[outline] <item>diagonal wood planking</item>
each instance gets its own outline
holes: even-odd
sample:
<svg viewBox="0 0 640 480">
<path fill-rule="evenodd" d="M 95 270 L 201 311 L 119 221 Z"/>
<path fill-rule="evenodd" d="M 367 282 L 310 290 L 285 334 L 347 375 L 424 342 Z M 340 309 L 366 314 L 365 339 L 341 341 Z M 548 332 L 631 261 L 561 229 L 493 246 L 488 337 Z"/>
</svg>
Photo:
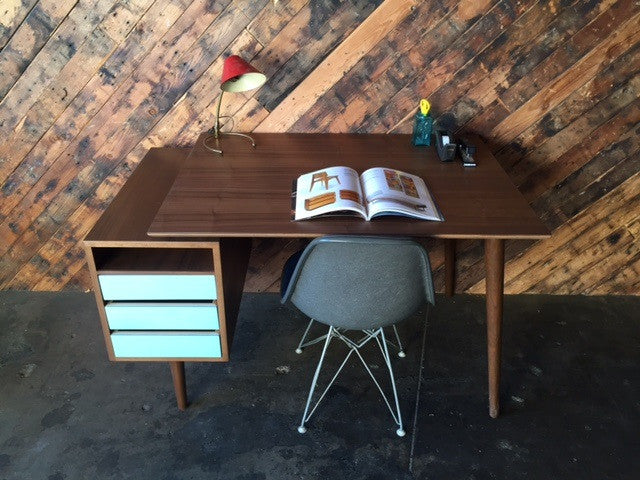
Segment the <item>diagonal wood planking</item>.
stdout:
<svg viewBox="0 0 640 480">
<path fill-rule="evenodd" d="M 463 132 L 472 131 L 482 134 L 515 183 L 554 232 L 552 239 L 538 242 L 507 242 L 507 292 L 640 294 L 640 226 L 638 203 L 640 159 L 640 35 L 640 4 L 633 0 L 450 0 L 435 3 L 410 0 L 359 1 L 123 0 L 8 0 L 0 11 L 0 181 L 0 287 L 45 290 L 89 287 L 80 241 L 150 147 L 170 144 L 187 146 L 213 123 L 221 65 L 227 54 L 239 53 L 267 73 L 270 81 L 254 93 L 224 97 L 223 110 L 235 116 L 236 128 L 248 131 L 298 131 L 409 132 L 418 99 L 428 95 L 439 123 Z M 305 242 L 268 240 L 256 241 L 246 286 L 249 291 L 276 291 L 282 262 Z M 458 288 L 477 293 L 484 291 L 482 246 L 478 241 L 459 242 Z M 441 284 L 443 256 L 440 243 L 428 239 L 437 281 Z"/>
</svg>

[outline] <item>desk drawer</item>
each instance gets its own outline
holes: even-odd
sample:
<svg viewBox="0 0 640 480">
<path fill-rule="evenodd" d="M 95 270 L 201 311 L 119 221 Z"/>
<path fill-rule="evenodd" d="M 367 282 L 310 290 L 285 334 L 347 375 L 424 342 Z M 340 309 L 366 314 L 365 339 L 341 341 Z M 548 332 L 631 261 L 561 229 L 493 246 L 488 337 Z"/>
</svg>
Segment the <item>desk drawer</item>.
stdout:
<svg viewBox="0 0 640 480">
<path fill-rule="evenodd" d="M 217 296 L 215 275 L 211 274 L 191 274 L 187 275 L 173 274 L 99 274 L 98 278 L 104 300 L 215 300 Z"/>
<path fill-rule="evenodd" d="M 216 305 L 209 303 L 116 303 L 108 303 L 105 307 L 109 328 L 113 330 L 219 330 L 218 310 Z"/>
<path fill-rule="evenodd" d="M 113 332 L 111 338 L 115 357 L 122 358 L 221 358 L 221 344 L 219 334 L 211 332 L 173 332 L 169 333 L 155 332 Z"/>
</svg>

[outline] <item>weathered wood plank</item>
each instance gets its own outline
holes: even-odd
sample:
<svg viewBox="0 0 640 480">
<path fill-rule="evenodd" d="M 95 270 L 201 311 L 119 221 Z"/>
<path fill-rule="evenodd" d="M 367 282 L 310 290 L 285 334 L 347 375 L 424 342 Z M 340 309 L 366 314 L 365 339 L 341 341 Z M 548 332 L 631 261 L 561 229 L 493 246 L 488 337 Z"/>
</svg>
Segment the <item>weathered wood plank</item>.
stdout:
<svg viewBox="0 0 640 480">
<path fill-rule="evenodd" d="M 596 75 L 598 71 L 608 65 L 630 45 L 637 43 L 640 39 L 640 30 L 636 27 L 640 21 L 640 14 L 636 14 L 619 28 L 562 74 L 539 90 L 535 95 L 515 111 L 506 119 L 494 127 L 488 135 L 491 139 L 499 143 L 505 143 L 512 139 L 523 131 L 570 95 L 572 91 L 580 87 L 589 79 Z M 509 108 L 509 104 L 502 98 L 505 103 Z"/>
<path fill-rule="evenodd" d="M 558 184 L 572 174 L 579 170 L 599 153 L 621 137 L 628 130 L 630 125 L 634 125 L 640 123 L 640 99 L 636 93 L 636 100 L 627 105 L 608 121 L 592 129 L 588 128 L 588 119 L 583 122 L 577 121 L 579 134 L 573 136 L 574 141 L 579 142 L 554 161 L 545 162 L 544 166 L 536 170 L 524 179 L 520 184 L 521 190 L 527 199 L 532 200 L 549 189 Z M 614 107 L 609 110 L 615 112 Z"/>
<path fill-rule="evenodd" d="M 77 31 L 75 18 L 86 13 L 84 6 L 78 15 L 74 9 L 51 39 L 40 52 L 34 64 L 45 64 L 46 68 L 30 68 L 7 94 L 0 104 L 0 129 L 2 133 L 0 179 L 6 179 L 8 174 L 21 162 L 25 155 L 59 114 L 60 110 L 74 98 L 77 91 L 84 86 L 86 80 L 103 61 L 104 56 L 109 53 L 113 45 L 102 30 L 90 30 L 110 12 L 103 11 L 108 5 L 105 1 L 102 8 L 92 14 L 89 22 Z M 37 81 L 37 87 L 31 84 Z"/>
<path fill-rule="evenodd" d="M 640 252 L 637 247 L 640 243 L 640 236 L 637 235 L 637 230 L 640 226 L 640 222 L 636 222 L 633 226 L 637 229 L 635 232 L 629 230 L 635 237 L 636 247 L 630 255 L 625 260 L 625 265 L 608 277 L 603 278 L 600 282 L 589 287 L 585 288 L 585 294 L 600 295 L 612 294 L 619 295 L 623 294 L 632 295 L 637 295 L 640 290 Z"/>
<path fill-rule="evenodd" d="M 593 159 L 584 167 L 576 171 L 554 189 L 560 197 L 550 212 L 543 215 L 543 219 L 552 227 L 560 225 L 577 214 L 592 202 L 596 200 L 615 188 L 636 172 L 640 171 L 638 147 L 631 147 L 638 133 L 638 124 L 631 138 L 625 138 L 616 142 Z M 596 172 L 600 167 L 605 170 Z"/>
<path fill-rule="evenodd" d="M 466 269 L 460 271 L 458 282 L 460 290 L 469 293 L 476 293 L 485 294 L 485 289 L 484 278 L 485 274 L 484 263 L 480 257 L 484 252 L 484 248 L 479 241 L 477 247 L 467 253 L 469 256 L 477 260 L 474 262 L 470 261 Z M 505 244 L 505 262 L 509 262 L 525 254 L 535 243 L 534 241 L 507 241 Z M 479 282 L 481 287 L 477 288 Z"/>
<path fill-rule="evenodd" d="M 197 78 L 197 71 L 193 68 L 196 64 L 203 68 L 203 47 L 213 46 L 216 38 L 224 43 L 234 33 L 226 30 L 231 26 L 242 25 L 246 21 L 242 16 L 234 23 L 231 12 L 233 3 L 197 1 L 191 4 L 140 65 L 84 129 L 79 143 L 74 145 L 74 160 L 82 162 L 83 158 L 95 156 L 100 149 L 109 141 L 116 140 L 115 136 L 123 132 L 143 128 L 135 121 L 152 122 L 160 116 L 168 99 L 177 100 L 182 94 L 181 90 L 189 79 Z M 118 156 L 114 151 L 112 157 Z M 193 53 L 199 57 L 192 57 Z"/>
<path fill-rule="evenodd" d="M 282 17 L 273 15 L 272 6 L 268 4 L 263 9 L 227 49 L 228 54 L 235 53 L 250 61 L 268 75 L 275 71 L 278 65 L 295 52 L 295 42 L 290 41 L 305 21 L 304 15 L 300 13 L 306 2 L 293 2 L 286 7 Z M 175 105 L 171 112 L 164 116 L 151 135 L 135 149 L 143 150 L 151 145 L 157 146 L 165 144 L 184 145 L 194 141 L 202 131 L 208 130 L 214 122 L 219 91 L 217 87 L 222 69 L 222 58 L 218 58 Z M 241 125 L 236 125 L 235 129 L 252 130 L 269 113 L 252 98 L 255 92 L 249 92 L 245 94 L 227 95 L 223 101 L 222 114 L 227 115 L 247 115 L 252 114 L 251 118 L 246 117 Z M 278 52 L 277 60 L 271 65 L 265 58 L 273 59 L 274 51 Z M 257 25 L 258 21 L 267 23 L 268 27 L 262 28 Z M 261 48 L 269 42 L 269 51 Z M 178 122 L 172 121 L 177 116 Z M 243 106 L 241 98 L 246 102 Z M 260 57 L 256 56 L 261 51 Z"/>
<path fill-rule="evenodd" d="M 242 34 L 248 20 L 241 16 L 237 16 L 234 11 L 234 2 L 212 23 L 189 51 L 185 55 L 180 65 L 180 69 L 167 72 L 160 81 L 150 83 L 151 87 L 150 94 L 145 97 L 136 108 L 123 109 L 121 113 L 129 115 L 126 121 L 115 129 L 114 134 L 109 139 L 109 143 L 115 140 L 122 148 L 115 150 L 107 143 L 103 144 L 102 148 L 94 152 L 95 157 L 100 158 L 104 155 L 107 160 L 122 158 L 149 132 L 172 107 L 187 92 L 191 85 L 207 71 L 211 72 L 210 67 L 213 60 L 220 59 L 219 55 L 229 46 L 238 35 Z M 218 52 L 217 56 L 212 56 L 211 52 Z M 221 69 L 217 69 L 218 75 Z"/>
<path fill-rule="evenodd" d="M 39 99 L 33 99 L 31 108 L 27 111 L 13 130 L 9 132 L 0 146 L 0 158 L 12 160 L 2 168 L 6 172 L 14 165 L 19 165 L 32 148 L 55 121 L 60 114 L 94 74 L 103 62 L 103 58 L 109 54 L 115 44 L 101 31 L 96 29 L 89 36 L 86 42 L 83 42 L 74 55 L 61 70 L 55 80 L 42 94 Z"/>
<path fill-rule="evenodd" d="M 256 98 L 267 110 L 272 111 L 299 83 L 298 75 L 305 76 L 312 71 L 318 65 L 323 63 L 323 59 L 346 37 L 354 30 L 360 20 L 369 16 L 381 0 L 372 1 L 360 0 L 343 3 L 336 9 L 338 3 L 333 0 L 327 0 L 323 2 L 311 2 L 311 15 L 307 26 L 308 36 L 307 41 L 270 77 L 270 81 L 258 92 Z"/>
<path fill-rule="evenodd" d="M 58 118 L 55 123 L 29 152 L 22 162 L 5 181 L 2 188 L 3 201 L 0 205 L 0 218 L 7 215 L 28 192 L 32 187 L 62 154 L 71 155 L 72 149 L 81 147 L 83 137 L 77 138 L 78 134 L 129 76 L 169 28 L 183 12 L 187 5 L 187 0 L 170 0 L 166 2 L 156 2 L 135 26 L 121 45 L 117 48 Z M 13 168 L 7 163 L 0 164 L 0 179 Z M 49 189 L 54 181 L 55 176 L 45 182 Z M 38 190 L 33 198 L 39 198 Z"/>
<path fill-rule="evenodd" d="M 286 27 L 291 21 L 309 2 L 309 0 L 294 0 L 286 2 L 268 3 L 251 21 L 247 27 L 247 31 L 263 46 L 271 43 L 272 39 Z"/>
<path fill-rule="evenodd" d="M 0 7 L 0 50 L 4 48 L 19 26 L 21 24 L 37 2 L 37 0 L 5 0 Z"/>
<path fill-rule="evenodd" d="M 50 37 L 52 33 L 75 5 L 75 2 L 61 2 L 54 0 L 42 0 L 31 9 L 10 38 L 8 33 L 14 28 L 11 24 L 20 18 L 20 13 L 13 9 L 18 9 L 17 0 L 12 0 L 10 4 L 1 6 L 10 18 L 3 19 L 2 24 L 7 26 L 7 30 L 2 29 L 7 37 L 0 56 L 0 97 L 4 97 Z M 0 120 L 1 128 L 3 120 Z"/>
<path fill-rule="evenodd" d="M 80 269 L 64 286 L 64 290 L 75 291 L 82 291 L 86 293 L 90 292 L 91 278 L 87 267 Z M 58 283 L 57 287 L 54 291 L 60 289 L 60 284 Z M 47 291 L 51 291 L 53 289 L 47 289 Z"/>
<path fill-rule="evenodd" d="M 92 199 L 78 208 L 65 224 L 66 228 L 59 229 L 37 253 L 29 259 L 8 283 L 17 288 L 25 288 L 29 285 L 34 285 L 36 290 L 47 290 L 54 289 L 58 283 L 66 284 L 84 265 L 84 251 L 79 240 L 86 235 L 99 216 L 99 212 L 95 210 L 95 205 L 104 204 L 111 196 L 111 189 L 104 188 L 96 192 Z M 66 262 L 55 262 L 62 256 Z"/>
<path fill-rule="evenodd" d="M 562 34 L 553 31 L 542 40 L 542 44 L 546 46 L 551 41 L 550 48 L 539 50 L 533 60 L 535 68 L 529 70 L 529 74 L 525 76 L 519 76 L 517 81 L 512 81 L 510 87 L 505 89 L 501 94 L 501 99 L 512 112 L 540 91 L 540 86 L 549 82 L 564 72 L 579 60 L 601 41 L 605 40 L 610 33 L 620 26 L 620 23 L 638 11 L 635 5 L 629 0 L 614 1 L 600 2 L 595 5 L 583 2 L 576 3 L 577 10 L 574 15 L 563 17 L 561 22 L 555 30 L 566 32 Z M 620 19 L 616 24 L 610 23 L 614 17 Z M 524 60 L 525 65 L 531 62 L 527 56 Z M 589 19 L 586 24 L 582 19 Z"/>
<path fill-rule="evenodd" d="M 145 0 L 137 5 L 132 5 L 131 9 L 121 4 L 116 5 L 106 16 L 103 22 L 82 41 L 78 43 L 77 50 L 56 76 L 51 79 L 50 85 L 31 106 L 19 123 L 0 147 L 0 158 L 11 157 L 13 163 L 21 161 L 31 148 L 50 127 L 99 69 L 118 43 L 126 36 L 135 24 L 131 22 L 144 12 L 152 0 Z"/>
<path fill-rule="evenodd" d="M 269 78 L 281 68 L 308 39 L 308 26 L 310 22 L 311 11 L 311 7 L 307 5 L 299 10 L 283 28 L 274 35 L 265 46 L 260 57 L 255 60 L 255 66 L 258 68 Z"/>
<path fill-rule="evenodd" d="M 544 278 L 552 267 L 564 264 L 567 259 L 580 254 L 581 251 L 612 232 L 612 228 L 602 228 L 610 218 L 615 218 L 616 225 L 625 224 L 635 221 L 640 210 L 640 173 L 636 173 L 616 189 L 604 196 L 554 231 L 551 238 L 536 243 L 524 254 L 508 262 L 505 269 L 505 291 L 513 293 L 531 290 L 540 278 Z M 470 293 L 478 293 L 484 290 L 484 280 L 469 289 Z"/>
<path fill-rule="evenodd" d="M 516 106 L 504 101 L 503 97 L 523 87 L 532 85 L 537 77 L 532 71 L 543 68 L 549 57 L 561 49 L 566 41 L 610 6 L 614 1 L 602 2 L 591 0 L 557 5 L 554 1 L 548 3 L 539 14 L 533 7 L 523 17 L 528 17 L 523 26 L 524 32 L 519 32 L 525 36 L 530 31 L 535 31 L 540 25 L 539 20 L 544 19 L 546 10 L 553 14 L 553 20 L 541 34 L 516 50 L 508 53 L 509 62 L 502 61 L 499 57 L 490 58 L 485 62 L 485 67 L 490 74 L 482 83 L 477 85 L 461 99 L 461 108 L 453 107 L 452 118 L 448 122 L 467 131 L 487 133 L 498 122 L 506 118 L 511 111 L 515 110 Z M 558 58 L 552 65 L 558 69 Z M 537 86 L 532 91 L 531 95 L 537 91 Z M 529 20 L 532 13 L 535 20 Z M 512 43 L 506 38 L 506 45 Z M 575 59 L 580 57 L 574 52 Z"/>
<path fill-rule="evenodd" d="M 360 121 L 368 118 L 379 105 L 393 96 L 396 91 L 383 91 L 383 84 L 389 84 L 389 77 L 401 68 L 396 67 L 389 71 L 396 63 L 404 63 L 404 75 L 417 74 L 424 66 L 450 43 L 454 41 L 464 29 L 463 24 L 472 20 L 479 12 L 489 8 L 486 2 L 476 3 L 473 11 L 467 10 L 459 10 L 455 2 L 440 4 L 440 2 L 421 4 L 387 36 L 388 40 L 382 41 L 357 63 L 348 75 L 343 78 L 321 99 L 315 105 L 295 126 L 296 130 L 303 131 L 310 128 L 317 131 L 329 130 L 354 131 L 358 128 Z M 422 16 L 426 17 L 423 30 L 414 30 L 416 24 Z M 406 64 L 406 59 L 400 59 L 400 55 L 393 53 L 397 50 L 410 59 L 410 65 Z M 407 20 L 413 20 L 413 28 L 407 26 Z M 408 36 L 402 41 L 402 31 L 406 31 Z M 416 38 L 414 44 L 407 42 L 408 38 Z M 414 18 L 416 11 L 420 16 Z"/>
<path fill-rule="evenodd" d="M 83 165 L 89 164 L 102 146 L 109 151 L 108 155 L 115 156 L 108 143 L 105 147 L 106 142 L 125 127 L 132 110 L 137 108 L 138 115 L 146 115 L 140 109 L 140 105 L 158 82 L 158 77 L 162 78 L 170 69 L 171 62 L 188 52 L 212 21 L 220 15 L 220 10 L 209 11 L 208 4 L 201 2 L 194 2 L 171 27 L 164 37 L 166 44 L 171 45 L 170 52 L 161 44 L 156 44 L 137 69 L 109 99 L 85 127 L 58 157 L 55 162 L 19 202 L 24 206 L 18 218 L 13 219 L 10 213 L 5 222 L 12 225 L 10 231 L 3 230 L 4 225 L 0 225 L 0 238 L 6 242 L 0 251 L 4 252 L 18 237 L 37 216 L 42 214 L 49 201 L 64 191 L 70 194 L 78 191 L 79 181 L 72 183 Z M 147 117 L 157 115 L 158 109 L 151 104 L 146 112 Z M 195 22 L 191 22 L 194 15 L 199 19 Z"/>
<path fill-rule="evenodd" d="M 309 241 L 299 240 L 262 239 L 255 242 L 249 262 L 248 282 L 245 283 L 245 290 L 253 292 L 261 292 L 270 291 L 269 288 L 277 284 L 278 288 L 282 269 L 288 258 L 296 252 L 304 248 Z"/>
<path fill-rule="evenodd" d="M 211 61 L 209 52 L 219 50 L 225 46 L 242 31 L 248 21 L 245 16 L 236 16 L 233 8 L 226 8 L 207 29 L 207 30 L 187 52 L 181 65 L 181 72 L 168 72 L 160 82 L 150 82 L 145 85 L 138 83 L 134 87 L 158 93 L 141 99 L 138 106 L 132 111 L 129 104 L 126 109 L 118 105 L 119 110 L 110 113 L 112 118 L 127 112 L 129 116 L 124 125 L 116 124 L 109 139 L 101 148 L 91 152 L 93 162 L 78 158 L 76 161 L 67 162 L 62 173 L 62 181 L 53 189 L 57 195 L 55 204 L 45 208 L 33 222 L 37 227 L 37 233 L 27 230 L 13 240 L 21 238 L 16 248 L 11 247 L 11 256 L 28 259 L 35 253 L 33 249 L 37 245 L 36 238 L 38 233 L 46 232 L 50 235 L 57 230 L 58 226 L 83 202 L 95 187 L 101 183 L 115 166 L 118 160 L 128 153 L 158 120 L 158 113 L 165 113 L 182 94 L 184 89 L 208 67 Z M 6 269 L 6 275 L 15 274 L 15 270 Z M 62 168 L 64 162 L 59 161 L 53 166 Z M 114 152 L 113 142 L 121 149 Z M 5 233 L 12 237 L 15 233 L 11 230 Z M 12 223 L 21 221 L 23 217 Z"/>
<path fill-rule="evenodd" d="M 625 161 L 638 151 L 638 143 L 632 122 L 626 125 L 617 139 L 604 148 L 600 150 L 593 156 L 588 156 L 588 162 L 584 163 L 580 162 L 580 166 L 565 178 L 559 178 L 557 184 L 543 193 L 532 202 L 532 206 L 546 218 L 551 219 L 558 210 L 558 206 L 565 202 L 577 193 L 574 188 L 582 189 L 590 182 L 604 174 L 614 165 Z M 625 119 L 629 113 L 634 114 L 637 108 L 634 101 L 627 109 L 620 112 L 619 119 Z M 550 220 L 550 225 L 558 223 Z M 568 157 L 567 161 L 571 161 L 571 157 Z M 571 190 L 566 189 L 571 186 Z"/>
<path fill-rule="evenodd" d="M 455 114 L 455 103 L 470 97 L 481 107 L 480 114 L 486 106 L 499 97 L 499 93 L 511 83 L 520 78 L 551 50 L 569 33 L 576 22 L 587 22 L 590 15 L 595 15 L 597 0 L 588 1 L 566 2 L 559 4 L 552 1 L 540 1 L 527 10 L 510 26 L 503 31 L 492 43 L 469 62 L 456 74 L 456 82 L 449 82 L 434 92 L 430 97 L 437 110 L 443 114 L 450 113 L 455 119 L 455 124 L 460 126 L 470 119 Z M 583 15 L 576 12 L 577 7 L 586 3 L 590 8 Z M 549 30 L 555 34 L 549 36 Z"/>
<path fill-rule="evenodd" d="M 548 276 L 539 280 L 529 291 L 533 292 L 540 291 L 555 291 L 559 294 L 582 293 L 591 287 L 599 284 L 602 280 L 611 276 L 627 263 L 629 258 L 638 254 L 637 244 L 627 230 L 623 228 L 613 229 L 604 237 L 580 251 L 579 255 L 575 255 L 569 258 L 564 263 L 554 265 L 550 270 Z"/>
<path fill-rule="evenodd" d="M 638 75 L 635 75 L 639 66 L 640 45 L 634 45 L 628 51 L 608 67 L 600 72 L 537 122 L 517 137 L 515 141 L 495 154 L 509 170 L 514 179 L 524 177 L 518 171 L 528 172 L 541 162 L 555 160 L 575 142 L 572 136 L 576 125 L 587 120 L 583 119 L 583 114 L 593 118 L 588 123 L 594 123 L 599 119 L 606 120 L 615 114 L 621 106 L 625 106 L 638 89 Z"/>
<path fill-rule="evenodd" d="M 450 32 L 452 43 L 443 45 L 434 58 L 429 59 L 424 68 L 416 78 L 391 98 L 390 102 L 381 104 L 379 99 L 369 101 L 378 109 L 370 111 L 371 113 L 359 127 L 360 131 L 368 130 L 387 132 L 408 116 L 415 112 L 417 107 L 417 99 L 430 96 L 435 91 L 443 85 L 453 80 L 457 72 L 482 51 L 524 12 L 535 2 L 531 1 L 519 2 L 516 6 L 506 1 L 500 1 L 493 5 L 479 18 L 470 19 L 470 24 L 463 27 L 464 33 L 460 34 L 456 32 L 457 28 Z M 437 108 L 434 114 L 438 113 Z"/>
<path fill-rule="evenodd" d="M 267 119 L 255 129 L 260 132 L 277 131 L 286 131 L 304 112 L 339 79 L 343 72 L 347 71 L 379 41 L 391 29 L 400 22 L 410 11 L 415 2 L 410 0 L 387 0 L 356 28 L 348 38 L 344 41 L 309 75 L 273 110 Z"/>
<path fill-rule="evenodd" d="M 0 104 L 2 116 L 0 120 L 0 138 L 5 138 L 11 130 L 17 126 L 26 113 L 33 100 L 38 98 L 49 84 L 51 79 L 60 72 L 63 67 L 76 52 L 79 44 L 83 42 L 86 36 L 93 31 L 112 6 L 113 1 L 88 0 L 77 5 L 64 19 L 34 59 L 15 82 L 11 84 L 10 90 L 3 92 L 4 97 Z M 66 1 L 62 5 L 69 5 Z"/>
<path fill-rule="evenodd" d="M 297 131 L 351 131 L 353 127 L 351 119 L 361 119 L 366 115 L 368 106 L 368 89 L 372 88 L 379 92 L 381 88 L 375 83 L 387 81 L 381 77 L 403 56 L 411 56 L 411 51 L 420 50 L 421 55 L 411 61 L 410 69 L 403 72 L 404 77 L 421 66 L 424 58 L 429 56 L 429 49 L 440 48 L 436 42 L 429 43 L 427 49 L 423 45 L 427 39 L 437 39 L 446 44 L 444 33 L 452 31 L 446 22 L 449 9 L 455 9 L 456 2 L 452 0 L 444 2 L 422 2 L 415 6 L 407 16 L 367 53 L 329 89 L 294 123 L 290 130 Z"/>
<path fill-rule="evenodd" d="M 77 209 L 60 229 L 52 228 L 45 237 L 49 240 L 15 272 L 13 278 L 7 277 L 0 285 L 10 286 L 14 288 L 25 288 L 29 285 L 37 285 L 42 281 L 48 282 L 52 281 L 63 284 L 79 270 L 85 267 L 83 252 L 80 241 L 92 226 L 126 180 L 135 166 L 124 162 L 117 171 L 107 179 L 81 207 Z M 0 271 L 4 270 L 5 257 L 0 258 Z M 65 262 L 58 266 L 55 259 L 64 258 Z M 42 280 L 46 276 L 49 280 Z"/>
<path fill-rule="evenodd" d="M 252 60 L 256 66 L 267 65 L 263 70 L 268 76 L 276 67 L 291 60 L 293 53 L 300 52 L 304 56 L 312 58 L 316 56 L 313 50 L 322 49 L 326 44 L 327 36 L 323 37 L 322 42 L 305 42 L 313 45 L 313 48 L 304 50 L 302 43 L 295 39 L 303 39 L 299 31 L 310 30 L 310 23 L 316 22 L 315 29 L 326 27 L 312 16 L 312 12 L 308 9 L 301 9 L 285 29 L 276 34 L 272 29 L 271 34 L 275 34 L 272 43 L 258 56 Z M 196 125 L 196 129 L 190 127 L 189 132 L 181 132 L 178 137 L 180 143 L 181 142 L 193 139 L 203 130 Z M 223 112 L 229 112 L 230 108 L 229 102 L 238 103 L 238 98 L 230 100 L 225 96 L 227 104 L 223 105 Z M 212 113 L 215 107 L 212 103 L 206 108 L 206 112 L 212 112 L 207 116 L 211 119 L 206 125 L 210 125 L 213 121 Z M 270 94 L 261 94 L 265 87 L 258 92 L 256 100 L 264 102 Z M 353 23 L 346 17 L 339 22 L 344 27 Z M 277 77 L 272 77 L 268 84 L 274 84 L 281 87 Z M 332 22 L 333 30 L 339 34 L 338 23 Z M 246 106 L 240 106 L 241 111 L 247 111 Z M 264 117 L 267 112 L 260 110 Z M 256 125 L 252 121 L 251 128 Z M 252 106 L 249 110 L 256 110 Z M 355 15 L 360 11 L 356 10 Z"/>
</svg>

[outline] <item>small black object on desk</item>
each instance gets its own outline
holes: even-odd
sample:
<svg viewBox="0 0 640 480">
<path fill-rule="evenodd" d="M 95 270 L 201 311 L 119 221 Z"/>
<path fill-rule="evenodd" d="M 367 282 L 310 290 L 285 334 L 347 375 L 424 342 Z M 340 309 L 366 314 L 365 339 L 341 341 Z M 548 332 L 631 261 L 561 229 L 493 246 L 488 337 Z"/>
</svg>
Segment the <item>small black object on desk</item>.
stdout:
<svg viewBox="0 0 640 480">
<path fill-rule="evenodd" d="M 459 144 L 459 149 L 462 160 L 463 166 L 468 167 L 476 167 L 476 162 L 474 156 L 476 152 L 476 147 L 464 141 Z"/>
<path fill-rule="evenodd" d="M 454 160 L 458 151 L 459 153 L 464 167 L 475 167 L 476 163 L 474 156 L 476 152 L 476 147 L 470 144 L 465 140 L 454 141 L 453 136 L 449 131 L 443 130 L 436 130 L 436 146 L 438 155 L 441 161 L 446 162 L 450 162 Z"/>
<path fill-rule="evenodd" d="M 454 160 L 457 148 L 457 145 L 453 141 L 453 137 L 448 131 L 440 130 L 436 130 L 436 146 L 438 155 L 441 161 L 448 162 Z"/>
</svg>

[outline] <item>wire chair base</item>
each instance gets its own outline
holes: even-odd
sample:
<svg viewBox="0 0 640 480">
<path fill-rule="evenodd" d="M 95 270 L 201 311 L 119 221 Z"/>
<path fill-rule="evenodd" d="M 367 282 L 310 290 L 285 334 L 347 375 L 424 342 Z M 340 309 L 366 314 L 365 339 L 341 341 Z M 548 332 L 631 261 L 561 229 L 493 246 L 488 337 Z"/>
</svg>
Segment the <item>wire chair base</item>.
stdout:
<svg viewBox="0 0 640 480">
<path fill-rule="evenodd" d="M 301 434 L 306 432 L 305 422 L 308 422 L 350 358 L 354 353 L 358 357 L 381 394 L 383 399 L 389 410 L 397 427 L 396 434 L 401 437 L 405 435 L 403 427 L 396 386 L 385 334 L 383 328 L 371 330 L 363 330 L 364 337 L 355 341 L 346 336 L 338 329 L 330 326 L 327 334 L 324 336 L 325 340 L 323 348 L 311 385 L 304 412 L 298 430 Z M 329 344 L 334 337 L 341 340 L 349 347 L 349 351 L 339 367 L 313 407 L 310 409 L 313 396 Z M 393 398 L 395 405 L 395 410 L 385 393 L 361 354 L 359 350 L 371 341 L 375 341 L 378 346 L 388 370 L 393 393 Z"/>
<path fill-rule="evenodd" d="M 302 354 L 304 348 L 321 342 L 325 340 L 327 335 L 322 335 L 309 341 L 305 342 L 311 327 L 315 321 L 315 320 L 311 318 L 302 336 L 298 345 L 295 350 L 295 354 Z M 387 343 L 393 346 L 398 349 L 398 357 L 402 358 L 406 358 L 406 355 L 397 330 L 396 325 L 392 325 L 392 326 L 397 343 L 394 342 L 387 339 Z"/>
</svg>

